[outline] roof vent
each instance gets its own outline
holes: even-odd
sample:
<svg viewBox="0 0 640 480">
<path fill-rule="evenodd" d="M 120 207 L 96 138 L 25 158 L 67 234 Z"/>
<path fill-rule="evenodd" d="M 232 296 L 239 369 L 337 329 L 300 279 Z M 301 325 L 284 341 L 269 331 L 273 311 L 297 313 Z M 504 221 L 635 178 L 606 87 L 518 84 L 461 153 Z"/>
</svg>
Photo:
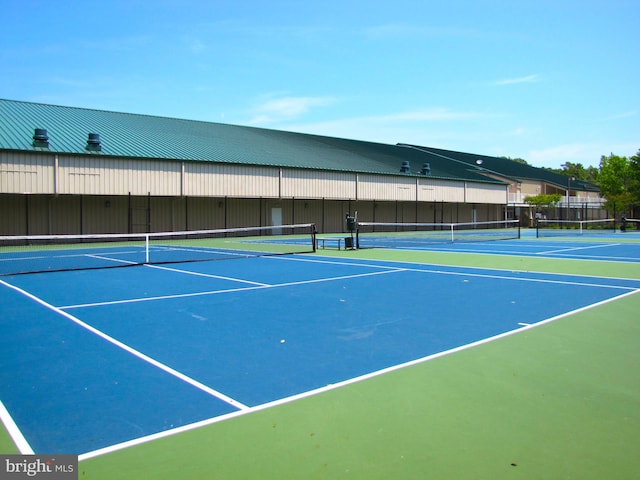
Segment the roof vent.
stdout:
<svg viewBox="0 0 640 480">
<path fill-rule="evenodd" d="M 90 133 L 89 132 L 87 141 L 86 150 L 91 151 L 101 151 L 101 144 L 100 135 L 96 133 Z"/>
<path fill-rule="evenodd" d="M 421 174 L 426 176 L 430 176 L 431 174 L 431 170 L 430 163 L 424 163 L 424 164 L 421 170 Z"/>
<path fill-rule="evenodd" d="M 400 172 L 403 173 L 411 173 L 410 170 L 410 162 L 408 161 L 403 161 L 400 168 Z"/>
<path fill-rule="evenodd" d="M 49 148 L 49 142 L 48 133 L 46 129 L 39 128 L 35 128 L 33 137 L 33 146 L 40 148 Z"/>
</svg>

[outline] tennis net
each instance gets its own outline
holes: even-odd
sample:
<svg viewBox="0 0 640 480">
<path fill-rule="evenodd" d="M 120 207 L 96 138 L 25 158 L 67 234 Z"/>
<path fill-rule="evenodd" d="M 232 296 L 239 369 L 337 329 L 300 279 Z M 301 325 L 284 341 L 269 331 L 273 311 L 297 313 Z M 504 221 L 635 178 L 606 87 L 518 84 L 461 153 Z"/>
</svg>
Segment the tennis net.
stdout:
<svg viewBox="0 0 640 480">
<path fill-rule="evenodd" d="M 620 229 L 622 232 L 627 231 L 635 231 L 640 230 L 640 219 L 633 219 L 623 218 L 621 221 L 620 225 Z"/>
<path fill-rule="evenodd" d="M 393 223 L 371 222 L 359 222 L 356 234 L 356 248 L 404 248 L 408 249 L 417 248 L 430 244 L 464 242 L 479 242 L 486 241 L 516 239 L 520 238 L 520 225 L 518 220 L 502 220 L 504 221 L 457 223 Z"/>
<path fill-rule="evenodd" d="M 148 264 L 178 263 L 284 254 L 309 253 L 315 250 L 315 224 L 297 224 L 262 227 L 137 234 L 57 235 L 13 236 L 0 236 L 0 276 L 43 272 L 108 268 Z"/>
<path fill-rule="evenodd" d="M 616 231 L 616 222 L 614 218 L 607 219 L 574 221 L 570 220 L 547 220 L 539 219 L 536 223 L 536 234 L 538 238 L 545 237 L 570 236 L 577 236 L 596 234 L 602 234 L 611 233 Z"/>
</svg>

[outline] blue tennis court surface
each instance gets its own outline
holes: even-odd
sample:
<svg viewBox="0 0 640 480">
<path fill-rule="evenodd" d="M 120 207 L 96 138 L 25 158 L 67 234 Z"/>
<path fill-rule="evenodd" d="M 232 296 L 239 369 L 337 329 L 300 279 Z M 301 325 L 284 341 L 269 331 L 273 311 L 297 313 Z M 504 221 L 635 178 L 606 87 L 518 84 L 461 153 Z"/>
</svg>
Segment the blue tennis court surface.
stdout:
<svg viewBox="0 0 640 480">
<path fill-rule="evenodd" d="M 249 412 L 259 407 L 519 329 L 639 290 L 640 281 L 348 259 L 335 259 L 305 255 L 249 258 L 225 261 L 9 276 L 0 279 L 3 366 L 0 399 L 35 453 L 86 453 L 146 436 L 239 412 Z"/>
<path fill-rule="evenodd" d="M 540 240 L 530 236 L 517 240 L 491 241 L 467 243 L 442 243 L 423 246 L 421 250 L 468 253 L 493 254 L 572 259 L 631 262 L 640 262 L 640 233 L 620 233 L 608 235 L 602 234 L 569 239 L 555 238 Z"/>
</svg>

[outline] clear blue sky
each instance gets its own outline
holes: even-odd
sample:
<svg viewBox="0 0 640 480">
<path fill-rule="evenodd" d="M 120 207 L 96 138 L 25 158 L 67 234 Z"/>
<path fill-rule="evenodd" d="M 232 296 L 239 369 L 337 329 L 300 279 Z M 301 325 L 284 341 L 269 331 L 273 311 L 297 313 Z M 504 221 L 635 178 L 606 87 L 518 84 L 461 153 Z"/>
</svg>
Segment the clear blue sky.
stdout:
<svg viewBox="0 0 640 480">
<path fill-rule="evenodd" d="M 0 0 L 0 98 L 246 125 L 389 143 L 401 142 L 489 155 L 520 157 L 537 166 L 558 167 L 567 161 L 597 166 L 602 154 L 634 155 L 640 148 L 640 0 L 499 0 L 393 1 L 173 0 Z"/>
</svg>

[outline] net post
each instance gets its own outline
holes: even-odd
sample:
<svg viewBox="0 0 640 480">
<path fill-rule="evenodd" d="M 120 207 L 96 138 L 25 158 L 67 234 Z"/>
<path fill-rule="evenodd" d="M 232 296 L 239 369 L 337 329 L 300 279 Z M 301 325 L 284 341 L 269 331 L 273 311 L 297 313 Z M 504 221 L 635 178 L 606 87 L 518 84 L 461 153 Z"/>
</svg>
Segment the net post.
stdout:
<svg viewBox="0 0 640 480">
<path fill-rule="evenodd" d="M 150 254 L 149 241 L 150 237 L 147 233 L 145 236 L 145 263 L 148 264 L 150 263 Z"/>
<path fill-rule="evenodd" d="M 454 231 L 454 224 L 450 224 L 451 236 L 451 242 L 453 243 L 455 242 Z"/>
<path fill-rule="evenodd" d="M 316 253 L 317 249 L 317 231 L 316 226 L 314 223 L 311 227 L 312 235 L 312 252 L 315 253 Z"/>
</svg>

